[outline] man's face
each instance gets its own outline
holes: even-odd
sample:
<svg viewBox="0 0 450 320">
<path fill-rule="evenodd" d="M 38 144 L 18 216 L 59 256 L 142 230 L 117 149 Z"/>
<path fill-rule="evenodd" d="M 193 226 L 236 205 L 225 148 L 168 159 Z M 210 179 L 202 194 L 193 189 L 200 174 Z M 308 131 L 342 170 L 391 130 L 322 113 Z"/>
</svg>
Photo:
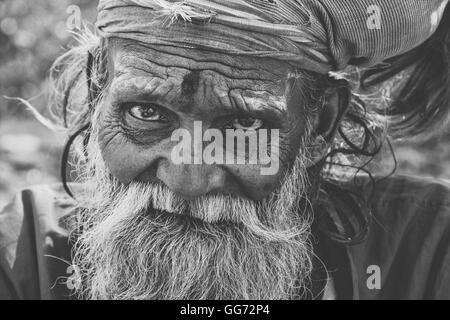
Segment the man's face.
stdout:
<svg viewBox="0 0 450 320">
<path fill-rule="evenodd" d="M 110 87 L 101 108 L 99 140 L 106 164 L 114 176 L 125 184 L 132 181 L 151 182 L 161 182 L 174 192 L 184 198 L 191 199 L 210 194 L 229 194 L 260 201 L 274 191 L 297 155 L 301 138 L 305 134 L 307 125 L 304 114 L 304 105 L 300 94 L 291 90 L 293 81 L 288 81 L 289 68 L 285 64 L 264 59 L 236 58 L 202 53 L 177 50 L 175 55 L 123 41 L 116 41 L 110 55 Z M 279 129 L 279 152 L 275 155 L 280 167 L 273 174 L 261 175 L 261 163 L 250 164 L 224 163 L 220 164 L 191 163 L 175 164 L 172 158 L 172 152 L 177 142 L 170 139 L 175 129 L 185 129 L 194 138 L 194 123 L 201 124 L 202 130 L 217 129 L 223 132 L 223 144 L 226 140 L 225 131 L 230 129 L 260 132 L 263 128 L 270 134 L 273 129 Z"/>
<path fill-rule="evenodd" d="M 109 70 L 111 82 L 92 120 L 93 129 L 88 146 L 88 183 L 92 184 L 79 220 L 82 232 L 76 244 L 74 261 L 84 278 L 84 285 L 80 294 L 92 298 L 155 299 L 280 299 L 299 298 L 304 292 L 311 268 L 309 237 L 311 211 L 307 197 L 309 183 L 307 173 L 308 162 L 306 137 L 310 129 L 304 115 L 301 95 L 294 88 L 294 81 L 287 80 L 290 69 L 286 65 L 268 60 L 228 57 L 179 50 L 168 53 L 126 42 L 117 42 L 110 47 Z M 203 130 L 214 128 L 222 131 L 227 128 L 259 131 L 264 129 L 279 129 L 279 170 L 273 175 L 260 175 L 261 164 L 175 164 L 171 154 L 176 143 L 170 140 L 173 130 L 183 128 L 195 136 L 194 121 L 201 121 Z"/>
</svg>

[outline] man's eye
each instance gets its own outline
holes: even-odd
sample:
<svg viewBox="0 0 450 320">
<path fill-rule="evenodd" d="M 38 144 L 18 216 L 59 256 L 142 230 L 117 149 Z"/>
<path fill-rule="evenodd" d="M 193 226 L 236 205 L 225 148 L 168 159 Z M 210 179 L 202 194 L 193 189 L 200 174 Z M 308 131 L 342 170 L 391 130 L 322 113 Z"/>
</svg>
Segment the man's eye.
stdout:
<svg viewBox="0 0 450 320">
<path fill-rule="evenodd" d="M 256 130 L 260 129 L 264 126 L 264 122 L 263 120 L 251 117 L 246 117 L 244 118 L 238 118 L 233 120 L 227 127 L 228 128 L 238 130 L 246 130 L 244 131 L 252 130 Z"/>
<path fill-rule="evenodd" d="M 157 110 L 157 108 L 151 105 L 137 105 L 133 106 L 128 109 L 128 113 L 133 117 L 139 120 L 144 121 L 154 122 L 157 121 L 164 121 L 168 120 Z"/>
</svg>

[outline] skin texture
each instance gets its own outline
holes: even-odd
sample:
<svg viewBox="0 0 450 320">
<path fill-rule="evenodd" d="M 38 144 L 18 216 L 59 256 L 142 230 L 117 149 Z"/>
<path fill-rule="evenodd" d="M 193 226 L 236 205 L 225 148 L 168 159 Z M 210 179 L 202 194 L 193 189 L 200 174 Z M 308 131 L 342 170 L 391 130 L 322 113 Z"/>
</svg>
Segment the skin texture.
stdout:
<svg viewBox="0 0 450 320">
<path fill-rule="evenodd" d="M 76 242 L 74 262 L 85 276 L 84 286 L 77 292 L 80 297 L 107 299 L 300 299 L 307 290 L 312 269 L 310 235 L 313 212 L 309 192 L 313 193 L 317 166 L 313 166 L 327 146 L 315 140 L 328 136 L 338 118 L 335 103 L 314 106 L 303 97 L 309 84 L 286 64 L 272 60 L 225 56 L 205 52 L 144 46 L 122 40 L 116 40 L 108 45 L 108 83 L 91 119 L 92 131 L 87 146 L 89 155 L 86 167 L 87 184 L 86 203 L 77 222 L 82 233 Z M 249 130 L 279 129 L 279 170 L 277 175 L 262 175 L 260 165 L 174 164 L 171 155 L 178 142 L 171 141 L 171 134 L 177 129 L 184 129 L 194 136 L 194 121 L 202 121 L 203 130 L 213 128 L 221 131 L 245 127 Z M 319 157 L 311 156 L 316 148 Z M 324 110 L 326 117 L 317 111 Z"/>
<path fill-rule="evenodd" d="M 186 200 L 212 194 L 231 194 L 257 201 L 265 198 L 276 189 L 295 158 L 308 124 L 304 100 L 298 89 L 302 80 L 288 80 L 288 75 L 292 70 L 289 65 L 273 60 L 258 58 L 221 56 L 213 53 L 164 48 L 152 48 L 122 40 L 116 40 L 110 44 L 108 61 L 109 85 L 101 105 L 99 121 L 99 140 L 104 160 L 111 172 L 120 182 L 127 184 L 133 181 L 150 182 L 161 182 Z M 171 160 L 171 150 L 177 144 L 169 139 L 174 129 L 183 128 L 193 133 L 193 121 L 203 121 L 203 131 L 209 128 L 226 129 L 238 119 L 261 119 L 266 129 L 280 129 L 280 169 L 276 175 L 262 176 L 258 165 L 175 165 Z M 134 106 L 150 105 L 158 110 L 158 114 L 163 116 L 164 121 L 144 121 L 132 116 L 130 112 Z M 333 127 L 334 111 L 330 113 L 325 127 Z M 314 127 L 318 126 L 316 119 L 309 118 Z"/>
</svg>

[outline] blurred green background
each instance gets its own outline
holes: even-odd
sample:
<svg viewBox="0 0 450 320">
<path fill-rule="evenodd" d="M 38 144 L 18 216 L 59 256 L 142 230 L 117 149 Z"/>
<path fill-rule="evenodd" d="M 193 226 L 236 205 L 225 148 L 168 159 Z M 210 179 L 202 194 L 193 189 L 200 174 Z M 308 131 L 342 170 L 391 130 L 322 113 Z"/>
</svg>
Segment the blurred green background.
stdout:
<svg viewBox="0 0 450 320">
<path fill-rule="evenodd" d="M 46 114 L 45 88 L 48 69 L 57 56 L 64 52 L 73 40 L 70 29 L 74 21 L 73 10 L 79 8 L 83 20 L 92 23 L 95 18 L 97 1 L 81 0 L 1 0 L 0 5 L 0 207 L 7 203 L 19 189 L 29 185 L 55 182 L 59 181 L 59 166 L 61 151 L 65 138 L 50 131 L 37 122 L 21 103 L 3 98 L 4 96 L 21 97 L 28 100 L 42 113 Z M 395 147 L 398 160 L 400 173 L 437 177 L 450 179 L 450 134 L 423 144 L 396 144 Z M 387 167 L 389 161 L 380 159 L 380 168 Z"/>
</svg>

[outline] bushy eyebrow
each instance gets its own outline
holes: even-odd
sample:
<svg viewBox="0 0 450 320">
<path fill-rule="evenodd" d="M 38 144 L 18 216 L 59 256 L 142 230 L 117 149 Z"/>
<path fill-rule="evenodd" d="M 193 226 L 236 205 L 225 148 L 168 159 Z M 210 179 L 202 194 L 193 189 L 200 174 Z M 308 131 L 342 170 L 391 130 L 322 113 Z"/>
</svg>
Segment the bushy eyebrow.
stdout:
<svg viewBox="0 0 450 320">
<path fill-rule="evenodd" d="M 189 95 L 183 95 L 183 87 L 186 83 L 186 79 L 194 80 L 200 71 L 161 65 L 134 53 L 122 51 L 115 56 L 113 77 L 110 87 L 115 100 L 122 103 L 133 102 L 146 102 L 158 104 L 168 109 L 172 109 L 174 100 L 190 102 Z M 236 87 L 230 89 L 226 88 L 220 89 L 220 96 L 216 94 L 218 100 L 224 99 L 219 113 L 230 114 L 241 114 L 262 115 L 279 119 L 285 115 L 287 107 L 284 97 L 276 97 L 268 91 L 264 91 L 263 84 L 253 88 L 244 84 L 240 89 L 238 82 Z M 237 79 L 236 82 L 245 81 L 268 81 L 260 79 Z M 183 109 L 182 103 L 174 109 Z M 217 72 L 214 70 L 200 70 L 210 72 Z M 181 74 L 178 79 L 176 73 Z M 196 82 L 189 81 L 191 85 Z M 171 97 L 168 99 L 169 92 Z"/>
<path fill-rule="evenodd" d="M 163 100 L 171 89 L 172 89 L 170 85 L 166 80 L 148 75 L 134 75 L 129 73 L 125 73 L 120 76 L 113 79 L 111 85 L 110 90 L 112 94 L 112 97 L 115 102 L 145 102 L 158 101 Z"/>
<path fill-rule="evenodd" d="M 284 120 L 286 116 L 287 110 L 284 100 L 284 97 L 277 97 L 267 98 L 269 94 L 263 91 L 259 91 L 236 89 L 229 90 L 228 96 L 232 103 L 232 110 L 234 113 L 252 115 L 255 117 L 260 117 L 270 119 L 274 122 L 280 122 Z M 258 96 L 263 94 L 267 96 Z"/>
<path fill-rule="evenodd" d="M 183 109 L 182 105 L 174 108 L 174 102 L 167 98 L 170 91 L 176 92 L 177 104 L 189 100 L 181 96 L 182 88 L 175 88 L 169 83 L 168 79 L 163 79 L 149 75 L 143 76 L 135 76 L 133 74 L 127 73 L 112 80 L 111 89 L 113 100 L 116 104 L 123 104 L 132 102 L 149 103 L 154 103 L 169 110 L 174 111 Z M 221 108 L 217 113 L 218 116 L 239 115 L 246 116 L 260 117 L 273 120 L 273 122 L 278 123 L 284 120 L 286 116 L 286 107 L 283 101 L 282 97 L 270 98 L 266 98 L 271 95 L 267 92 L 239 88 L 235 88 L 228 91 L 222 91 Z"/>
</svg>

